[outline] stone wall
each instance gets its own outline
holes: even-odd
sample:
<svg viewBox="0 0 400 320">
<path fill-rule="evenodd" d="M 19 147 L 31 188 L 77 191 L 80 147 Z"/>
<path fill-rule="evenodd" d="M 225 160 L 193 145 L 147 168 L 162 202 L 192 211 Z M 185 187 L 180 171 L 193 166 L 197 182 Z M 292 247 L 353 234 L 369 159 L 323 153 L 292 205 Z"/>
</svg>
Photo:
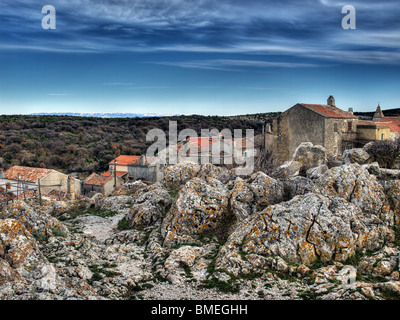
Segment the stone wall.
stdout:
<svg viewBox="0 0 400 320">
<path fill-rule="evenodd" d="M 303 142 L 310 142 L 316 145 L 325 146 L 324 136 L 325 126 L 324 118 L 317 114 L 299 105 L 296 105 L 283 113 L 275 119 L 273 124 L 274 136 L 274 154 L 275 162 L 279 164 L 289 160 L 299 145 Z"/>
</svg>

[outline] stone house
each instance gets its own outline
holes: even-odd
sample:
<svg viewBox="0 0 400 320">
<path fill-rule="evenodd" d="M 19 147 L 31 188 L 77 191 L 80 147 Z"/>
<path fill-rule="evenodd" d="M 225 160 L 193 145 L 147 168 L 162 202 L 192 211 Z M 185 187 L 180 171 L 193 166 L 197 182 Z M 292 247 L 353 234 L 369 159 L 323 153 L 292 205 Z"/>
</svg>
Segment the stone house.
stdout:
<svg viewBox="0 0 400 320">
<path fill-rule="evenodd" d="M 377 125 L 381 125 L 381 126 L 385 125 L 390 127 L 390 132 L 384 132 L 380 133 L 380 136 L 378 133 L 378 138 L 380 137 L 381 138 L 376 140 L 384 140 L 388 139 L 392 140 L 396 139 L 400 137 L 400 117 L 398 116 L 384 116 L 384 115 L 379 104 L 378 104 L 377 108 L 371 122 Z"/>
<path fill-rule="evenodd" d="M 121 178 L 125 180 L 143 180 L 153 182 L 160 180 L 160 174 L 159 163 L 155 161 L 154 162 L 155 158 L 146 157 L 145 155 L 137 156 L 121 155 L 109 162 L 109 170 L 101 175 L 106 176 L 114 175 L 114 170 L 116 170 L 116 175 Z"/>
<path fill-rule="evenodd" d="M 14 166 L 4 172 L 2 178 L 0 178 L 0 184 L 8 186 L 7 189 L 14 194 L 30 190 L 37 192 L 40 183 L 40 191 L 42 195 L 47 195 L 53 191 L 57 191 L 64 192 L 68 194 L 81 194 L 81 182 L 77 179 L 52 169 L 37 168 L 18 166 Z"/>
<path fill-rule="evenodd" d="M 264 135 L 259 135 L 252 138 L 226 138 L 221 134 L 216 136 L 204 137 L 189 137 L 177 145 L 169 146 L 158 153 L 158 159 L 164 159 L 164 161 L 160 161 L 165 167 L 171 164 L 172 153 L 176 163 L 183 162 L 191 162 L 200 164 L 211 163 L 215 165 L 221 165 L 232 164 L 235 159 L 243 162 L 243 159 L 258 155 L 264 147 Z"/>
<path fill-rule="evenodd" d="M 326 150 L 328 155 L 334 155 L 342 152 L 346 149 L 354 148 L 357 137 L 357 133 L 358 117 L 349 112 L 344 111 L 336 107 L 334 98 L 330 96 L 327 101 L 327 105 L 298 103 L 274 119 L 273 123 L 274 143 L 273 147 L 274 159 L 275 163 L 282 163 L 289 160 L 299 145 L 303 142 L 310 142 L 314 145 L 322 145 Z"/>
<path fill-rule="evenodd" d="M 87 177 L 83 182 L 82 188 L 85 195 L 92 192 L 100 193 L 107 196 L 112 193 L 114 189 L 122 185 L 123 181 L 121 177 L 114 177 L 111 175 L 107 176 L 103 176 L 93 173 Z"/>
</svg>

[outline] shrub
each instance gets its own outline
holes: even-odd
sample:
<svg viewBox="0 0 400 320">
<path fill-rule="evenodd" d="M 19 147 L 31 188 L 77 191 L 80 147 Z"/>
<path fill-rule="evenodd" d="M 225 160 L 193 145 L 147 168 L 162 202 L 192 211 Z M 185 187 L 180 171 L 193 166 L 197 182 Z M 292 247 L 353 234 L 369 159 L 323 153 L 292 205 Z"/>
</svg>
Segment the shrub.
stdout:
<svg viewBox="0 0 400 320">
<path fill-rule="evenodd" d="M 388 168 L 390 169 L 394 167 L 396 160 L 400 154 L 400 139 L 392 140 L 376 141 L 371 143 L 367 146 L 366 150 L 371 157 L 373 161 L 378 162 L 379 166 L 384 168 Z"/>
</svg>

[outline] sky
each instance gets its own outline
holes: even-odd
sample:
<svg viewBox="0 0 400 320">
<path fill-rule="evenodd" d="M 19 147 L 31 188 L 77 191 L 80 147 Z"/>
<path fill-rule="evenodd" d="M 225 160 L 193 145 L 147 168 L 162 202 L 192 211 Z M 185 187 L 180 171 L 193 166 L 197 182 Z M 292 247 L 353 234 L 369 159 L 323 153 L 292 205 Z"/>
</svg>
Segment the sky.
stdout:
<svg viewBox="0 0 400 320">
<path fill-rule="evenodd" d="M 325 104 L 329 95 L 335 96 L 337 107 L 347 110 L 350 106 L 355 111 L 374 111 L 379 102 L 383 110 L 400 107 L 400 4 L 398 0 L 364 0 L 344 2 L 335 0 L 142 0 L 49 0 L 43 1 L 21 0 L 0 0 L 0 114 L 25 114 L 41 112 L 114 112 L 178 114 L 229 115 L 284 111 L 299 102 Z M 56 11 L 56 29 L 43 29 L 42 21 L 48 14 L 41 11 L 44 5 L 52 5 Z M 342 13 L 342 9 L 346 4 L 355 7 L 356 29 L 344 29 L 341 22 L 348 12 Z"/>
</svg>

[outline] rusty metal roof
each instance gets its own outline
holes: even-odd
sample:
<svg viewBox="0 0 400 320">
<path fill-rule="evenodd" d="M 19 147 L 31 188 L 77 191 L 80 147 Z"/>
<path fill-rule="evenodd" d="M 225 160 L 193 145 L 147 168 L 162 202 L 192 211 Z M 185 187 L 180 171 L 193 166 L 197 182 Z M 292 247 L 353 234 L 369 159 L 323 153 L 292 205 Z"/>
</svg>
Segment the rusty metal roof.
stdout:
<svg viewBox="0 0 400 320">
<path fill-rule="evenodd" d="M 334 118 L 342 118 L 347 119 L 345 118 L 352 119 L 358 119 L 358 117 L 348 112 L 344 111 L 340 109 L 335 106 L 329 105 L 311 104 L 307 104 L 301 103 L 299 105 L 306 107 L 306 108 L 315 112 L 325 117 Z"/>
</svg>

